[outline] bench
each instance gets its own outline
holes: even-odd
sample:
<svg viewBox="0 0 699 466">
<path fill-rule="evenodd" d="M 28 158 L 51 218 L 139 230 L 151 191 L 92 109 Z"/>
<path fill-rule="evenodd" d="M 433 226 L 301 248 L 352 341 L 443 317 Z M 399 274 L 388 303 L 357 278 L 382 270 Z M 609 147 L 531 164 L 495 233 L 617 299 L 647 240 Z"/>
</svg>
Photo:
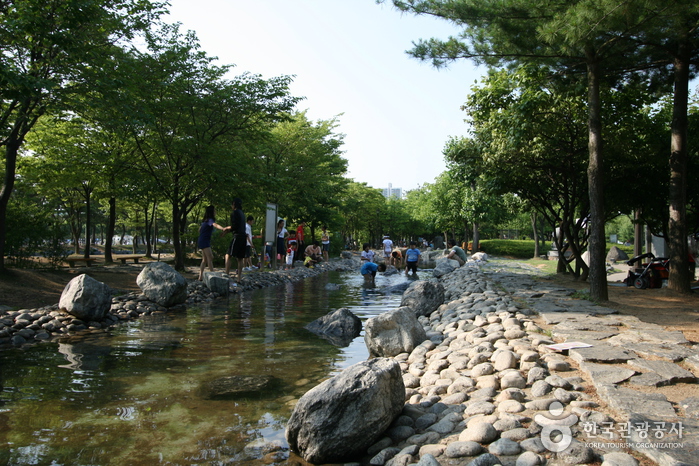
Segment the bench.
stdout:
<svg viewBox="0 0 699 466">
<path fill-rule="evenodd" d="M 69 264 L 70 267 L 75 267 L 75 264 L 79 262 L 81 263 L 85 263 L 87 267 L 91 266 L 96 262 L 96 258 L 93 257 L 87 258 L 79 256 L 70 256 L 66 258 L 66 260 Z"/>
<path fill-rule="evenodd" d="M 135 264 L 139 264 L 139 259 L 140 259 L 146 256 L 145 255 L 139 254 L 116 254 L 112 256 L 114 260 L 120 260 L 125 265 L 127 260 L 133 260 Z"/>
</svg>

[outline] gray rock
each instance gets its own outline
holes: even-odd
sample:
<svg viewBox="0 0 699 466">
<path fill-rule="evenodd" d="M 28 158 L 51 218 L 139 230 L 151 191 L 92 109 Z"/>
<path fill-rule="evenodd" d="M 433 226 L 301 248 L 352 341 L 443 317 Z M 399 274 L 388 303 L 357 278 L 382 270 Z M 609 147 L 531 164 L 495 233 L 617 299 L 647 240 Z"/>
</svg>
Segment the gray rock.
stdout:
<svg viewBox="0 0 699 466">
<path fill-rule="evenodd" d="M 684 409 L 686 416 L 692 418 L 699 419 L 699 397 L 690 397 L 685 399 L 680 402 L 680 406 Z"/>
<path fill-rule="evenodd" d="M 636 356 L 620 348 L 606 344 L 599 343 L 594 346 L 586 348 L 578 348 L 569 350 L 569 354 L 571 358 L 578 362 L 601 362 L 609 364 L 620 363 L 624 363 L 632 359 L 636 358 Z"/>
<path fill-rule="evenodd" d="M 637 372 L 626 368 L 613 365 L 599 364 L 588 362 L 584 362 L 580 364 L 580 369 L 589 374 L 594 384 L 618 384 L 628 379 L 637 373 Z"/>
<path fill-rule="evenodd" d="M 626 453 L 620 452 L 613 452 L 609 453 L 605 453 L 603 456 L 603 461 L 602 466 L 638 466 L 639 462 L 632 456 Z"/>
<path fill-rule="evenodd" d="M 545 459 L 539 455 L 531 451 L 526 451 L 518 457 L 516 461 L 515 466 L 537 466 L 545 464 Z"/>
<path fill-rule="evenodd" d="M 662 385 L 667 385 L 677 383 L 692 383 L 696 381 L 696 377 L 690 372 L 671 362 L 659 360 L 660 361 L 655 361 L 640 359 L 635 359 L 628 362 L 632 366 L 644 370 L 650 371 L 660 376 L 661 381 L 655 386 Z"/>
<path fill-rule="evenodd" d="M 441 465 L 433 455 L 428 453 L 428 454 L 423 455 L 418 462 L 416 466 L 441 466 Z"/>
<path fill-rule="evenodd" d="M 400 307 L 395 310 L 383 313 L 366 321 L 364 339 L 370 355 L 382 357 L 392 357 L 404 352 L 409 353 L 428 338 L 423 327 L 419 322 L 413 310 L 408 307 Z"/>
<path fill-rule="evenodd" d="M 531 438 L 524 440 L 520 442 L 520 446 L 524 449 L 536 453 L 543 453 L 548 451 L 539 437 L 534 437 L 536 438 Z"/>
<path fill-rule="evenodd" d="M 204 283 L 209 290 L 218 294 L 221 296 L 227 296 L 229 291 L 230 277 L 223 272 L 205 272 L 203 276 Z"/>
<path fill-rule="evenodd" d="M 382 450 L 369 461 L 369 465 L 382 466 L 389 460 L 398 454 L 401 450 L 395 447 L 390 447 Z"/>
<path fill-rule="evenodd" d="M 137 278 L 137 284 L 149 300 L 153 301 L 162 306 L 169 307 L 183 303 L 187 300 L 187 283 L 184 277 L 169 265 L 163 262 L 151 262 L 145 266 Z"/>
<path fill-rule="evenodd" d="M 601 385 L 597 387 L 598 393 L 602 399 L 606 401 L 611 407 L 618 410 L 627 415 L 638 413 L 643 413 L 651 417 L 670 419 L 675 417 L 675 412 L 673 406 L 664 395 L 657 393 L 644 393 L 626 388 L 609 385 Z"/>
<path fill-rule="evenodd" d="M 347 461 L 364 453 L 383 433 L 404 408 L 405 392 L 399 364 L 393 360 L 384 358 L 377 358 L 350 366 L 337 376 L 323 382 L 309 391 L 300 398 L 293 411 L 286 428 L 286 438 L 291 449 L 297 452 L 307 461 L 313 463 L 330 463 Z"/>
<path fill-rule="evenodd" d="M 111 307 L 111 290 L 107 285 L 92 278 L 84 274 L 81 274 L 70 281 L 63 290 L 58 306 L 79 319 L 87 321 L 96 320 L 102 320 Z"/>
<path fill-rule="evenodd" d="M 361 320 L 347 308 L 340 308 L 317 319 L 308 324 L 305 328 L 315 334 L 329 341 L 334 345 L 340 347 L 346 347 L 361 333 L 362 325 Z"/>
<path fill-rule="evenodd" d="M 443 286 L 435 280 L 421 280 L 413 282 L 403 295 L 401 302 L 401 307 L 406 306 L 411 308 L 416 316 L 428 316 L 440 306 L 444 301 L 445 296 Z"/>
<path fill-rule="evenodd" d="M 522 450 L 520 446 L 516 441 L 506 438 L 502 438 L 490 444 L 489 448 L 489 452 L 495 455 L 504 456 L 511 456 L 518 455 Z"/>
<path fill-rule="evenodd" d="M 471 441 L 479 443 L 489 443 L 495 440 L 498 435 L 497 431 L 489 422 L 479 422 L 466 428 L 459 436 L 459 441 Z"/>
<path fill-rule="evenodd" d="M 583 443 L 574 439 L 571 444 L 567 449 L 556 454 L 557 458 L 564 464 L 571 465 L 587 464 L 595 461 L 595 455 L 593 450 Z"/>
<path fill-rule="evenodd" d="M 455 458 L 468 457 L 475 456 L 483 452 L 483 447 L 479 443 L 471 441 L 458 441 L 449 443 L 445 451 L 445 456 L 449 458 Z"/>
<path fill-rule="evenodd" d="M 531 395 L 536 398 L 539 398 L 544 396 L 551 392 L 552 386 L 543 380 L 538 380 L 531 386 Z"/>
<path fill-rule="evenodd" d="M 501 461 L 494 455 L 490 453 L 486 453 L 476 458 L 472 461 L 467 464 L 467 466 L 497 466 L 501 464 Z"/>
</svg>

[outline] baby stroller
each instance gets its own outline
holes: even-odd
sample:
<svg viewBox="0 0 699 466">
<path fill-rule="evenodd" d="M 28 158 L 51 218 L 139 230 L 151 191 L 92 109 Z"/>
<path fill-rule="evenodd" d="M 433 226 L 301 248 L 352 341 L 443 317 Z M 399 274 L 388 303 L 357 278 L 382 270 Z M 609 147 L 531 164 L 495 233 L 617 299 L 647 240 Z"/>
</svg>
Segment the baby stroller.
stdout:
<svg viewBox="0 0 699 466">
<path fill-rule="evenodd" d="M 651 253 L 647 253 L 635 257 L 627 261 L 627 265 L 632 266 L 638 261 L 641 272 L 635 272 L 630 270 L 625 282 L 628 286 L 633 286 L 638 289 L 655 288 L 661 288 L 663 280 L 667 280 L 669 273 L 669 258 L 657 258 Z M 648 259 L 648 263 L 642 263 L 643 259 Z"/>
</svg>

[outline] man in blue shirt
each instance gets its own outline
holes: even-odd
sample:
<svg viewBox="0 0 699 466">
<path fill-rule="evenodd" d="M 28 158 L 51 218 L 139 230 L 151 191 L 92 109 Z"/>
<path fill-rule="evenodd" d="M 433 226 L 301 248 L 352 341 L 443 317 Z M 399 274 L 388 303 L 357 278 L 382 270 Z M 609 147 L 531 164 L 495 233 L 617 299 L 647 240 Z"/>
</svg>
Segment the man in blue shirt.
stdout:
<svg viewBox="0 0 699 466">
<path fill-rule="evenodd" d="M 417 267 L 420 257 L 420 253 L 419 249 L 417 249 L 415 241 L 410 241 L 410 248 L 406 252 L 406 266 L 405 273 L 408 277 L 408 272 L 412 270 L 413 276 L 417 276 Z"/>
<path fill-rule="evenodd" d="M 365 262 L 362 266 L 360 272 L 364 278 L 365 284 L 374 284 L 377 271 L 382 272 L 386 271 L 386 265 L 382 263 L 383 264 L 377 264 L 373 262 Z"/>
</svg>

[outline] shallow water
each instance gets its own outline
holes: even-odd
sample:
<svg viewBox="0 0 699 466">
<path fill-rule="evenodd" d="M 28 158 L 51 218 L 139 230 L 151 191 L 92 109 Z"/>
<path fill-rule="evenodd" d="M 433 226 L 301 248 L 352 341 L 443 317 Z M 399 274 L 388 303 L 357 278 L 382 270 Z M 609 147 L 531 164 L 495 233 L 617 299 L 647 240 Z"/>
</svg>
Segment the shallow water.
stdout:
<svg viewBox="0 0 699 466">
<path fill-rule="evenodd" d="M 329 273 L 301 282 L 233 295 L 231 299 L 177 313 L 146 316 L 108 331 L 0 351 L 0 465 L 126 465 L 263 464 L 264 451 L 254 445 L 273 443 L 286 447 L 284 428 L 296 400 L 312 387 L 346 367 L 368 358 L 362 334 L 346 348 L 338 348 L 304 329 L 305 324 L 340 307 L 348 307 L 363 320 L 398 306 L 402 295 L 385 291 L 389 287 L 407 280 L 403 275 L 377 277 L 377 289 L 364 289 L 358 273 Z M 269 375 L 277 382 L 264 392 L 243 398 L 213 400 L 203 395 L 202 385 L 216 378 L 234 375 Z M 332 284 L 343 285 L 334 291 Z"/>
</svg>

